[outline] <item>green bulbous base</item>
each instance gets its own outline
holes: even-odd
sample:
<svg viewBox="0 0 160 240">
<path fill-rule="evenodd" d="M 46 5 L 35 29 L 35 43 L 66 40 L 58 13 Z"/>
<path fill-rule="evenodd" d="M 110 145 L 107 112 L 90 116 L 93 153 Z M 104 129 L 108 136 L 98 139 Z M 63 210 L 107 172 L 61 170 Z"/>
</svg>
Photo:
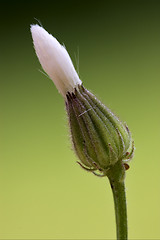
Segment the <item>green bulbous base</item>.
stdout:
<svg viewBox="0 0 160 240">
<path fill-rule="evenodd" d="M 70 128 L 72 140 L 75 151 L 81 162 L 79 163 L 85 170 L 93 172 L 97 175 L 96 171 L 98 170 L 101 174 L 100 176 L 107 176 L 107 171 L 119 161 L 124 162 L 124 166 L 127 165 L 124 160 L 130 159 L 133 156 L 134 148 L 130 132 L 127 126 L 104 105 L 91 93 L 81 85 L 79 85 L 74 92 L 70 93 L 68 92 L 66 96 L 66 107 L 69 119 Z"/>
</svg>

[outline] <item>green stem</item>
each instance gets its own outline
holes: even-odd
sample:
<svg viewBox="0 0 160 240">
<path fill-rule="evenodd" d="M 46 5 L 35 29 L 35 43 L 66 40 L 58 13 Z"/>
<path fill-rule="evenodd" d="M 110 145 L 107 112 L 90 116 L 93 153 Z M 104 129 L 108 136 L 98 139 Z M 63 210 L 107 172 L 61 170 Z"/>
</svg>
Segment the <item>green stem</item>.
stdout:
<svg viewBox="0 0 160 240">
<path fill-rule="evenodd" d="M 118 240 L 127 240 L 128 238 L 127 219 L 127 208 L 126 203 L 125 184 L 125 168 L 122 162 L 123 161 L 119 161 L 113 165 L 109 170 L 107 173 L 107 175 L 109 179 L 113 194 L 115 210 L 116 219 L 117 239 Z"/>
<path fill-rule="evenodd" d="M 125 189 L 125 185 L 124 181 L 120 182 L 118 181 L 114 181 L 110 180 L 110 182 L 113 194 L 115 209 L 116 221 L 117 235 L 117 239 L 120 240 L 126 240 L 128 239 L 127 234 L 127 215 L 126 198 Z"/>
</svg>

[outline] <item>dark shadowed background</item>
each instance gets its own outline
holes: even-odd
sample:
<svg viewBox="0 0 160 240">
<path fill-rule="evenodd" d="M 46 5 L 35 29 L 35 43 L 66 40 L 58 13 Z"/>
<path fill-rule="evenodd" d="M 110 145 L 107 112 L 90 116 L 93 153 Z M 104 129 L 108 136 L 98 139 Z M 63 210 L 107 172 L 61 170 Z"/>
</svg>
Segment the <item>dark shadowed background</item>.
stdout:
<svg viewBox="0 0 160 240">
<path fill-rule="evenodd" d="M 85 86 L 95 94 L 127 123 L 132 132 L 136 147 L 135 156 L 127 172 L 126 183 L 128 203 L 129 239 L 160 239 L 160 159 L 159 155 L 160 131 L 160 1 L 132 1 L 121 1 L 5 1 L 1 2 L 0 27 L 0 60 L 1 64 L 0 85 L 0 182 L 0 239 L 115 239 L 115 222 L 112 195 L 107 178 L 98 178 L 82 170 L 76 163 L 76 159 L 69 140 L 69 134 L 63 99 L 59 94 L 51 80 L 38 71 L 41 67 L 34 52 L 30 31 L 30 24 L 37 23 L 34 18 L 39 19 L 44 28 L 62 43 L 64 43 Z"/>
</svg>

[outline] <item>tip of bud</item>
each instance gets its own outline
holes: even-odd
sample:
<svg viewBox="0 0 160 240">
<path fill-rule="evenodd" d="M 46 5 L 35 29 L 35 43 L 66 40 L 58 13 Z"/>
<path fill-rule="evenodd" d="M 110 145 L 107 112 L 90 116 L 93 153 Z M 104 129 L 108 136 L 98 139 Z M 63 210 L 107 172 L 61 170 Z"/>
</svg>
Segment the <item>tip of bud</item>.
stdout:
<svg viewBox="0 0 160 240">
<path fill-rule="evenodd" d="M 58 90 L 62 95 L 64 97 L 65 97 L 67 92 L 72 92 L 76 87 L 82 83 L 75 69 L 68 53 L 64 46 L 63 46 L 50 34 L 42 27 L 36 24 L 37 25 L 31 25 L 31 32 L 33 40 L 33 42 L 36 54 L 40 62 L 42 67 L 44 70 L 55 84 Z"/>
</svg>

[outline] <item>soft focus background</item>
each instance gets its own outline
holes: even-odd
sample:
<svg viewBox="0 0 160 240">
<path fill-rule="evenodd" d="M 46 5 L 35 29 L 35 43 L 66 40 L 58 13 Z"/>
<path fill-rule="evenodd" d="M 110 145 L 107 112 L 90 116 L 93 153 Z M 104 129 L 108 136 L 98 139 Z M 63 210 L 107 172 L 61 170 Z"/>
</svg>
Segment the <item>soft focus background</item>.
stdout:
<svg viewBox="0 0 160 240">
<path fill-rule="evenodd" d="M 48 32 L 52 33 L 60 42 L 64 43 L 85 86 L 95 94 L 127 123 L 133 135 L 136 146 L 135 156 L 127 173 L 126 181 L 128 205 L 129 239 L 160 239 L 160 159 L 159 155 L 160 133 L 160 1 L 149 0 L 127 1 L 27 1 L 26 2 L 10 1 L 1 2 L 0 29 L 0 60 L 1 64 L 0 85 L 0 209 L 0 239 L 115 239 L 115 223 L 113 202 L 111 190 L 107 178 L 98 178 L 82 170 L 76 163 L 76 159 L 70 143 L 67 121 L 63 99 L 58 93 L 53 83 L 38 70 L 41 68 L 33 49 L 29 27 L 39 19 Z"/>
</svg>

